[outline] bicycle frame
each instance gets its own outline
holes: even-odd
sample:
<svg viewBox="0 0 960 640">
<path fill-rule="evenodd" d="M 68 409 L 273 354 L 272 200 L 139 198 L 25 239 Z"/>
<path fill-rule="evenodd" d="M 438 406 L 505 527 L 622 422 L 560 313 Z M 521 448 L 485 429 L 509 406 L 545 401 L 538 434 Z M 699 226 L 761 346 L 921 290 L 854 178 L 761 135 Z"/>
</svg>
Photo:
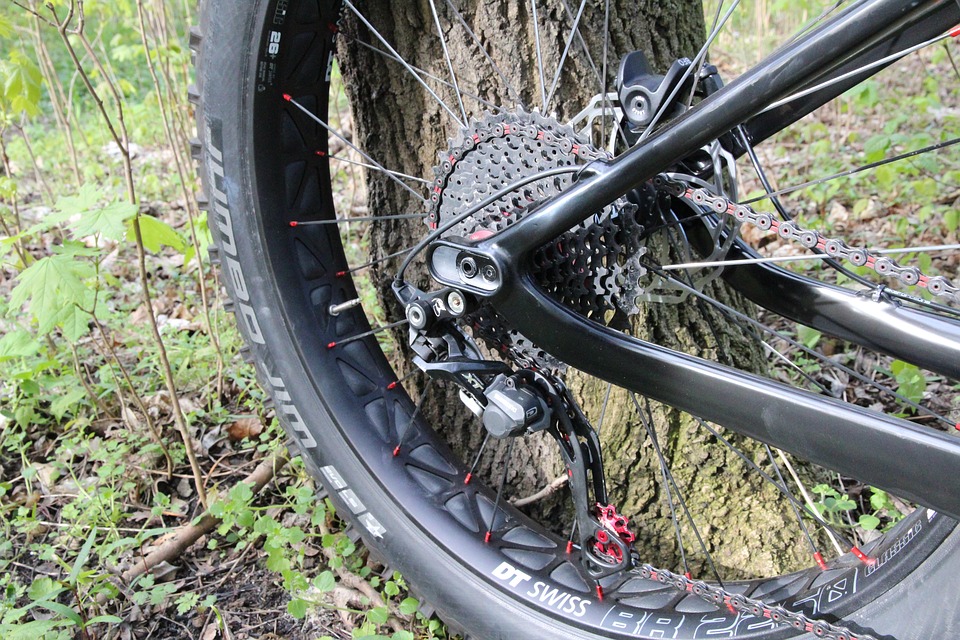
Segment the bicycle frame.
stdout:
<svg viewBox="0 0 960 640">
<path fill-rule="evenodd" d="M 530 253 L 657 174 L 742 124 L 753 141 L 766 138 L 877 71 L 876 67 L 764 113 L 767 105 L 943 33 L 960 22 L 960 7 L 956 0 L 866 0 L 847 9 L 805 37 L 782 48 L 765 61 L 609 163 L 591 164 L 573 187 L 492 238 L 460 249 L 496 265 L 502 278 L 498 289 L 490 294 L 490 301 L 508 323 L 554 356 L 580 370 L 942 512 L 960 519 L 960 492 L 943 479 L 960 477 L 960 441 L 950 435 L 794 388 L 639 340 L 586 320 L 538 290 L 528 270 Z M 763 306 L 840 337 L 889 353 L 950 376 L 960 376 L 960 323 L 944 317 L 900 307 L 883 299 L 876 301 L 769 266 L 752 265 L 726 269 L 727 280 Z M 452 286 L 463 284 L 439 277 Z"/>
</svg>

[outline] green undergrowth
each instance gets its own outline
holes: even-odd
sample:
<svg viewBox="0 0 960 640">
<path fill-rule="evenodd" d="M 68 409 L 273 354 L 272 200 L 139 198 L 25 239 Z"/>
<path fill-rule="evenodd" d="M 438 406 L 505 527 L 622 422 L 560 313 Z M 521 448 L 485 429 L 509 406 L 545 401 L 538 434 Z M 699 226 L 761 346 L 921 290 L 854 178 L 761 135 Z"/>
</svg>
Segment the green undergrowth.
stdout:
<svg viewBox="0 0 960 640">
<path fill-rule="evenodd" d="M 199 187 L 188 143 L 195 129 L 186 90 L 192 76 L 186 30 L 193 18 L 192 4 L 154 0 L 83 3 L 84 21 L 66 19 L 80 4 L 57 0 L 49 5 L 27 1 L 0 14 L 0 342 L 0 632 L 4 640 L 130 637 L 235 637 L 239 630 L 269 626 L 285 638 L 386 637 L 398 640 L 447 637 L 439 622 L 422 617 L 402 578 L 376 564 L 347 535 L 331 504 L 321 498 L 299 459 L 282 466 L 264 490 L 256 493 L 243 479 L 268 461 L 282 458 L 286 440 L 250 367 L 238 357 L 242 341 L 224 305 L 217 273 L 206 258 L 211 234 L 193 196 Z M 219 519 L 212 531 L 144 573 L 135 569 L 153 550 L 209 516 Z M 63 21 L 68 37 L 62 40 L 52 23 Z"/>
</svg>

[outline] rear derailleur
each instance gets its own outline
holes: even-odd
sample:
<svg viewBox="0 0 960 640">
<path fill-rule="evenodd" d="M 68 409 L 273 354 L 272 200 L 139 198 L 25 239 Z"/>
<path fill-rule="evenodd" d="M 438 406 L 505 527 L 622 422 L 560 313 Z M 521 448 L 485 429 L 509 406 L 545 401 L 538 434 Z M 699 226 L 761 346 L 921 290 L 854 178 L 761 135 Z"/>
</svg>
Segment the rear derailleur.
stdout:
<svg viewBox="0 0 960 640">
<path fill-rule="evenodd" d="M 557 442 L 566 470 L 575 511 L 575 526 L 580 548 L 582 566 L 591 577 L 596 579 L 628 569 L 636 565 L 631 545 L 635 538 L 626 520 L 609 502 L 605 484 L 599 438 L 570 392 L 559 378 L 530 368 L 515 371 L 504 362 L 484 359 L 476 342 L 457 323 L 474 310 L 471 298 L 457 289 L 448 288 L 435 292 L 423 292 L 409 283 L 397 281 L 393 286 L 394 292 L 404 307 L 409 326 L 409 342 L 415 365 L 434 379 L 450 381 L 458 386 L 461 400 L 480 419 L 491 437 L 502 439 L 546 432 Z"/>
</svg>

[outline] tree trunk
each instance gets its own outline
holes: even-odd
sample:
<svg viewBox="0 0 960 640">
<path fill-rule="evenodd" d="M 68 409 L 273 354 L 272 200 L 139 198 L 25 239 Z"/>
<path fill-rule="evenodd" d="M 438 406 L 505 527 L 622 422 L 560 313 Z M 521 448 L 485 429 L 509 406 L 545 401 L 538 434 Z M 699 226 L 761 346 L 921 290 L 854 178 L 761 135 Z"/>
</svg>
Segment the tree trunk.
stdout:
<svg viewBox="0 0 960 640">
<path fill-rule="evenodd" d="M 613 0 L 610 4 L 609 39 L 604 39 L 605 3 L 593 2 L 584 10 L 579 31 L 594 63 L 584 55 L 580 38 L 569 38 L 580 5 L 574 0 L 497 1 L 463 0 L 454 3 L 477 38 L 468 33 L 445 1 L 434 0 L 460 90 L 499 107 L 515 109 L 518 102 L 541 109 L 568 41 L 572 43 L 547 113 L 564 123 L 581 111 L 592 97 L 612 89 L 621 56 L 641 49 L 661 73 L 678 57 L 694 57 L 704 37 L 703 7 L 693 2 Z M 657 437 L 680 491 L 723 576 L 776 573 L 801 563 L 807 555 L 788 505 L 746 465 L 693 420 L 668 408 L 654 407 Z M 350 13 L 345 11 L 339 58 L 353 113 L 354 141 L 390 169 L 432 180 L 439 158 L 460 131 L 451 114 L 400 64 L 382 53 L 388 48 Z M 680 552 L 655 448 L 627 392 L 614 388 L 604 414 L 601 432 L 610 497 L 638 533 L 638 550 L 645 561 L 676 568 Z M 636 335 L 663 345 L 746 367 L 763 366 L 756 344 L 725 324 L 719 314 L 692 300 L 682 304 L 649 304 L 632 319 Z M 429 0 L 407 2 L 363 1 L 362 12 L 401 58 L 414 67 L 459 120 L 460 104 L 449 84 L 450 75 Z M 547 436 L 518 439 L 511 460 L 506 460 L 507 442 L 491 443 L 481 460 L 479 471 L 496 482 L 500 471 L 506 467 L 512 496 L 533 495 L 563 473 L 556 447 Z M 455 390 L 445 389 L 435 394 L 423 411 L 450 436 L 450 442 L 470 462 L 483 441 L 484 430 L 456 398 Z M 368 211 L 380 215 L 422 212 L 425 206 L 382 172 L 368 171 L 366 181 Z M 380 258 L 413 245 L 429 231 L 421 221 L 386 221 L 376 226 L 369 239 L 373 255 Z M 567 382 L 597 427 L 608 388 L 605 382 L 572 373 Z M 570 523 L 570 501 L 565 489 L 527 508 L 543 521 Z M 701 572 L 705 558 L 674 494 L 674 504 L 691 570 Z M 766 471 L 773 472 L 762 446 L 736 441 Z M 480 119 L 489 107 L 474 99 L 463 100 L 469 118 Z M 425 290 L 433 288 L 424 269 L 409 271 L 406 278 Z M 396 260 L 379 265 L 379 281 L 388 283 L 398 265 Z M 389 290 L 380 292 L 390 318 L 401 314 Z M 744 303 L 716 285 L 710 289 L 720 299 L 743 308 Z M 537 12 L 544 81 L 540 77 L 533 9 Z M 606 88 L 597 78 L 606 70 Z M 602 64 L 605 46 L 610 63 Z"/>
</svg>

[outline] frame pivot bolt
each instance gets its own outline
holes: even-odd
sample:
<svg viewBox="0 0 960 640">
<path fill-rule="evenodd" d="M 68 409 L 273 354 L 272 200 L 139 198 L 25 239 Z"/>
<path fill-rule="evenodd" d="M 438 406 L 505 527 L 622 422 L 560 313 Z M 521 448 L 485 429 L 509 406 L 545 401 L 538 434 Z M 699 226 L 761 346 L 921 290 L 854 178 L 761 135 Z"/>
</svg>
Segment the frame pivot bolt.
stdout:
<svg viewBox="0 0 960 640">
<path fill-rule="evenodd" d="M 492 265 L 487 265 L 482 268 L 482 276 L 485 280 L 493 282 L 497 280 L 498 276 L 497 269 Z"/>
<path fill-rule="evenodd" d="M 472 279 L 478 274 L 478 267 L 475 260 L 470 257 L 466 257 L 460 262 L 459 267 L 461 273 L 465 278 Z"/>
</svg>

